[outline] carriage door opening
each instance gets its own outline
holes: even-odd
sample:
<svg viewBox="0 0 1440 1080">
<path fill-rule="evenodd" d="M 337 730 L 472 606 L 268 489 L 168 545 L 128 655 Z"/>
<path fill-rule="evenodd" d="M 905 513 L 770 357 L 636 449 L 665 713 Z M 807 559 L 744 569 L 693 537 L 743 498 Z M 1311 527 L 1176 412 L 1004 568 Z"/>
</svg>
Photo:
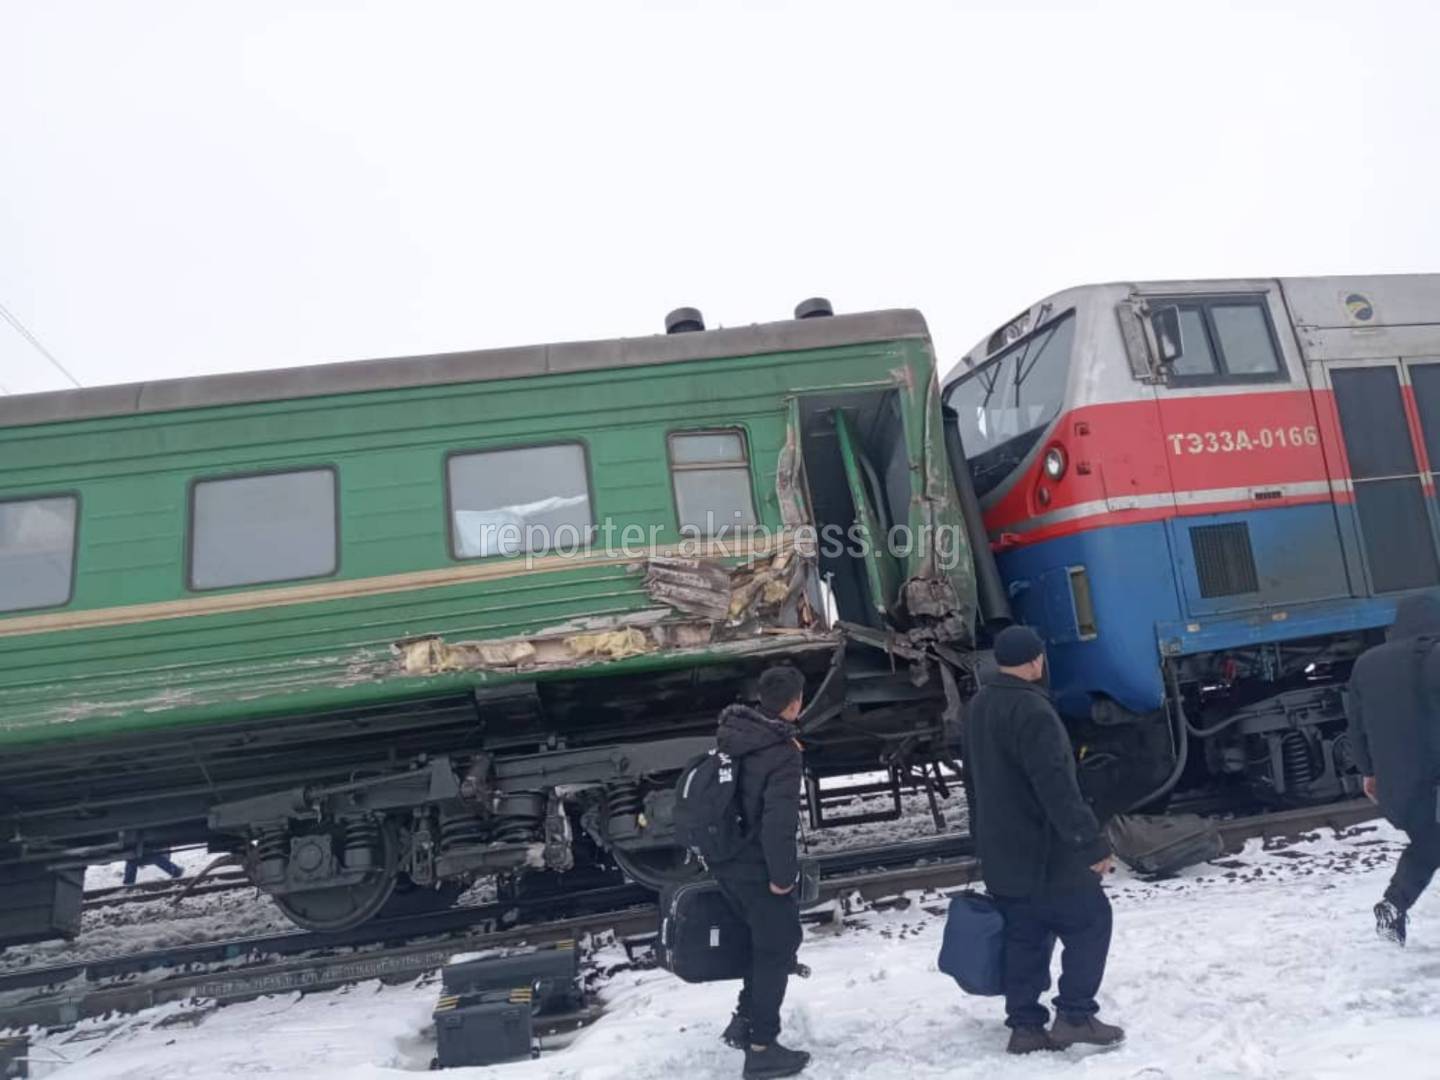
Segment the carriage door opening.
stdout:
<svg viewBox="0 0 1440 1080">
<path fill-rule="evenodd" d="M 908 524 L 912 485 L 899 397 L 894 390 L 809 394 L 798 399 L 802 454 L 815 524 L 820 531 L 820 571 L 830 585 L 841 620 L 881 628 L 895 612 L 905 567 L 890 548 L 890 530 L 895 523 Z"/>
<path fill-rule="evenodd" d="M 1355 517 L 1372 591 L 1378 594 L 1435 585 L 1440 579 L 1433 514 L 1434 480 L 1422 466 L 1420 450 L 1425 444 L 1412 427 L 1404 399 L 1411 383 L 1405 368 L 1395 362 L 1348 364 L 1342 362 L 1327 366 L 1349 467 Z M 1421 379 L 1416 391 L 1417 408 L 1428 408 L 1431 419 L 1429 427 L 1440 439 L 1440 387 L 1428 365 L 1415 365 Z"/>
</svg>

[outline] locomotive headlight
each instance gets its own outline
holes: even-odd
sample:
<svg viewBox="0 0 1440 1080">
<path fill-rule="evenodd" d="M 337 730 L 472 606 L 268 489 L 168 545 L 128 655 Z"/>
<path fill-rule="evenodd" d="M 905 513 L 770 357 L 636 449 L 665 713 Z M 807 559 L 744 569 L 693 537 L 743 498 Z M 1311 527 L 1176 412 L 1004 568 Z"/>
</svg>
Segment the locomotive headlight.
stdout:
<svg viewBox="0 0 1440 1080">
<path fill-rule="evenodd" d="M 1067 461 L 1064 451 L 1059 447 L 1052 447 L 1046 452 L 1043 463 L 1043 468 L 1046 475 L 1053 480 L 1059 480 L 1065 472 Z"/>
</svg>

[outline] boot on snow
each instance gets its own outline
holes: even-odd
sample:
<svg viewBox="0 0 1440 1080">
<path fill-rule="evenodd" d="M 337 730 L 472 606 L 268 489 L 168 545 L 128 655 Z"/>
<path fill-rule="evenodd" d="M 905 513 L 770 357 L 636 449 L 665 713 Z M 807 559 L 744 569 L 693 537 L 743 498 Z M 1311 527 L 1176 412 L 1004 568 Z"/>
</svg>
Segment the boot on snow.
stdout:
<svg viewBox="0 0 1440 1080">
<path fill-rule="evenodd" d="M 1061 1016 L 1056 1018 L 1049 1032 L 1050 1040 L 1062 1049 L 1074 1045 L 1112 1046 L 1124 1041 L 1125 1031 L 1118 1026 L 1105 1023 L 1093 1016 L 1083 1017 L 1069 1017 Z"/>
<path fill-rule="evenodd" d="M 743 1074 L 744 1080 L 767 1080 L 795 1075 L 807 1066 L 812 1056 L 808 1052 L 792 1050 L 772 1041 L 768 1046 L 759 1050 L 747 1046 Z"/>
<path fill-rule="evenodd" d="M 1375 905 L 1373 909 L 1376 921 L 1376 932 L 1382 939 L 1394 942 L 1403 947 L 1407 939 L 1407 914 L 1405 910 L 1398 907 L 1388 898 Z"/>
<path fill-rule="evenodd" d="M 1012 1029 L 1006 1053 L 1020 1055 L 1043 1051 L 1055 1051 L 1062 1048 L 1053 1042 L 1044 1027 L 1036 1026 L 1025 1026 Z"/>
</svg>

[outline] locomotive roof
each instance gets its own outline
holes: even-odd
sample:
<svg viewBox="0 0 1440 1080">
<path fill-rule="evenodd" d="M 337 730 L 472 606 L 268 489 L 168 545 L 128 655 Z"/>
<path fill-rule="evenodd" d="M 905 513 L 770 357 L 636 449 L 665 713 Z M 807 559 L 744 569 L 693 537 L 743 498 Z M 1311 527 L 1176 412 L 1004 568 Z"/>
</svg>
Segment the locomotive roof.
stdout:
<svg viewBox="0 0 1440 1080">
<path fill-rule="evenodd" d="M 929 338 L 923 315 L 909 308 L 764 323 L 704 331 L 321 364 L 285 369 L 242 372 L 0 397 L 0 428 L 320 396 L 613 369 L 842 346 L 908 338 Z"/>
<path fill-rule="evenodd" d="M 1040 320 L 1047 306 L 1056 315 L 1080 297 L 1108 293 L 1160 296 L 1233 292 L 1259 292 L 1279 286 L 1296 326 L 1371 330 L 1375 328 L 1418 323 L 1433 324 L 1440 307 L 1440 273 L 1362 275 L 1327 275 L 1303 277 L 1187 279 L 1118 281 L 1080 285 L 1044 297 L 1023 310 L 1011 323 L 1030 317 Z M 970 349 L 944 380 L 946 389 L 1001 350 L 991 345 L 1010 323 L 986 335 Z M 1352 298 L 1371 304 L 1371 312 L 1361 324 L 1349 317 L 1347 304 Z M 974 361 L 967 367 L 964 359 Z"/>
</svg>

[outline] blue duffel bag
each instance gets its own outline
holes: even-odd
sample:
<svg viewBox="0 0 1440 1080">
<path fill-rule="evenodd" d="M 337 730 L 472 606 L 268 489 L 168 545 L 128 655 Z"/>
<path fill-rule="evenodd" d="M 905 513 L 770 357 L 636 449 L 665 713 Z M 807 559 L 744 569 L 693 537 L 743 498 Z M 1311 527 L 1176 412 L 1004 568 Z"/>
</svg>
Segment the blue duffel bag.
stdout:
<svg viewBox="0 0 1440 1080">
<path fill-rule="evenodd" d="M 1004 918 L 989 896 L 965 891 L 953 897 L 948 911 L 938 963 L 939 969 L 953 978 L 965 993 L 981 996 L 998 996 L 1003 994 L 1004 940 Z"/>
</svg>

